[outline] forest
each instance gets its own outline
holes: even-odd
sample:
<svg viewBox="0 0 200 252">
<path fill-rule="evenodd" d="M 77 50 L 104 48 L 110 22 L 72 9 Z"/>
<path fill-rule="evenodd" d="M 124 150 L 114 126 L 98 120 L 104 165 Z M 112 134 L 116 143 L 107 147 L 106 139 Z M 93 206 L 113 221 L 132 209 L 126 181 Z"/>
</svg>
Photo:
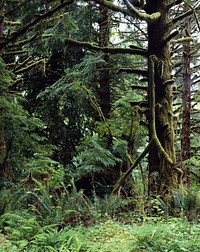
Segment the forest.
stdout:
<svg viewBox="0 0 200 252">
<path fill-rule="evenodd" d="M 57 251 L 62 252 L 123 252 L 158 251 L 169 252 L 200 251 L 200 43 L 200 0 L 24 0 L 0 0 L 0 252 L 16 252 L 20 251 L 39 252 Z"/>
</svg>

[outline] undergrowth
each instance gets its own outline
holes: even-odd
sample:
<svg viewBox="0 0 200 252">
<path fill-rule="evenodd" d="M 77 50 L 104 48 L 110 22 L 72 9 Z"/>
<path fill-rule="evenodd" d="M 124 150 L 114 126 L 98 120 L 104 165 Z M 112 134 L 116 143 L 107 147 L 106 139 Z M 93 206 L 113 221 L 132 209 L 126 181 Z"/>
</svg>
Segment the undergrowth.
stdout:
<svg viewBox="0 0 200 252">
<path fill-rule="evenodd" d="M 199 238 L 200 234 L 200 226 L 182 219 L 175 218 L 171 218 L 166 221 L 159 221 L 156 217 L 141 224 L 125 224 L 109 219 L 107 221 L 94 224 L 88 227 L 82 225 L 75 227 L 66 227 L 59 231 L 52 225 L 41 227 L 34 217 L 29 216 L 31 219 L 26 219 L 26 223 L 19 220 L 19 224 L 18 226 L 6 228 L 7 236 L 0 236 L 1 246 L 0 251 L 29 251 L 40 252 L 44 251 L 89 252 L 119 252 L 123 251 L 126 252 L 155 251 L 153 252 L 166 251 L 180 252 L 189 251 L 198 252 L 200 247 L 200 242 Z"/>
<path fill-rule="evenodd" d="M 100 199 L 94 192 L 93 198 L 90 199 L 84 195 L 83 191 L 76 191 L 75 186 L 70 192 L 63 186 L 62 190 L 57 194 L 37 181 L 33 187 L 25 189 L 12 195 L 12 200 L 17 199 L 16 204 L 10 204 L 8 200 L 6 205 L 1 209 L 2 213 L 0 217 L 0 252 L 13 252 L 17 251 L 42 252 L 54 251 L 73 252 L 132 252 L 149 251 L 178 252 L 191 251 L 196 252 L 200 251 L 200 227 L 199 223 L 200 209 L 200 201 L 198 188 L 191 190 L 188 194 L 180 190 L 172 193 L 170 198 L 164 202 L 159 196 L 145 197 L 141 195 L 124 199 L 113 196 L 108 196 Z M 6 191 L 0 196 L 0 202 L 3 202 L 6 197 Z"/>
</svg>

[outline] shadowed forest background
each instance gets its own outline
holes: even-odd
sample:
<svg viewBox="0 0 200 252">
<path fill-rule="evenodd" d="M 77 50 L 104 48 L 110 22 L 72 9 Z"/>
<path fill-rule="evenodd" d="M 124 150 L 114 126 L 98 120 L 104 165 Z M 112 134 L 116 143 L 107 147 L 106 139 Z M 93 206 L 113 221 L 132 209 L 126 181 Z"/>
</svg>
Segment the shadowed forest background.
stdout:
<svg viewBox="0 0 200 252">
<path fill-rule="evenodd" d="M 149 0 L 145 1 L 111 0 L 68 0 L 62 1 L 52 0 L 0 0 L 0 180 L 0 251 L 71 251 L 75 252 L 94 251 L 199 251 L 200 191 L 200 54 L 200 1 L 192 0 Z"/>
</svg>

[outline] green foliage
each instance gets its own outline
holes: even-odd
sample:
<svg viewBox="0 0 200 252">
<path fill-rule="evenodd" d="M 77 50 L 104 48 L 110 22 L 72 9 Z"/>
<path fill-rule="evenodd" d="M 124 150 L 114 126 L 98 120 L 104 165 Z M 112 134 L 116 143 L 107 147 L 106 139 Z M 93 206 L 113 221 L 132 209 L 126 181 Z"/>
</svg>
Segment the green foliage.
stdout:
<svg viewBox="0 0 200 252">
<path fill-rule="evenodd" d="M 57 148 L 54 153 L 55 153 L 55 158 L 62 163 L 66 164 L 70 162 L 75 151 L 76 147 L 80 143 L 80 139 L 88 132 L 87 126 L 91 120 L 88 115 L 87 108 L 87 102 L 85 96 L 73 89 L 71 84 L 67 77 L 64 77 L 49 87 L 39 94 L 38 99 L 40 102 L 40 115 L 43 115 L 43 121 L 45 122 L 47 130 L 47 137 Z"/>
<path fill-rule="evenodd" d="M 13 75 L 11 71 L 6 70 L 6 66 L 1 57 L 0 59 L 0 70 L 1 68 L 0 75 L 0 83 L 1 93 L 7 91 L 8 86 L 10 85 L 13 77 Z M 3 103 L 0 105 L 2 106 L 5 104 Z M 8 105 L 7 103 L 6 105 Z"/>
<path fill-rule="evenodd" d="M 72 180 L 66 188 L 63 182 L 56 184 L 49 178 L 40 182 L 32 177 L 33 178 L 29 178 L 21 183 L 20 188 L 16 186 L 10 187 L 1 191 L 0 198 L 1 214 L 5 213 L 2 218 L 6 217 L 6 214 L 15 213 L 15 211 L 17 216 L 21 211 L 28 215 L 29 214 L 38 219 L 37 220 L 42 226 L 54 224 L 56 228 L 61 228 L 67 225 L 71 225 L 72 226 L 81 224 L 88 220 L 93 219 L 92 208 L 92 203 L 83 193 L 81 189 L 78 193 Z"/>
<path fill-rule="evenodd" d="M 32 250 L 40 252 L 45 251 L 54 251 L 79 252 L 81 248 L 81 242 L 76 237 L 74 233 L 68 228 L 66 228 L 61 231 L 57 231 L 52 228 L 45 232 L 38 232 L 38 234 L 34 236 L 32 241 L 31 244 L 31 248 Z"/>
<path fill-rule="evenodd" d="M 72 80 L 74 81 L 74 84 L 76 84 L 78 80 L 79 82 L 80 80 L 81 84 L 91 86 L 91 88 L 95 89 L 95 85 L 96 87 L 98 83 L 97 79 L 99 75 L 99 71 L 98 68 L 104 67 L 106 63 L 102 58 L 102 55 L 97 54 L 95 55 L 86 55 L 79 64 L 74 65 L 72 69 L 66 69 L 66 75 L 65 79 Z M 95 83 L 91 83 L 91 81 L 97 82 Z"/>
<path fill-rule="evenodd" d="M 192 181 L 197 181 L 197 185 L 200 178 L 200 155 L 199 148 L 197 147 L 196 155 L 193 156 L 189 159 L 185 161 L 184 160 L 184 164 L 185 168 L 189 170 L 190 172 L 191 177 Z M 196 142 L 195 146 L 198 146 L 198 142 L 197 144 Z"/>
<path fill-rule="evenodd" d="M 15 212 L 17 213 L 8 213 L 4 214 L 1 218 L 1 227 L 3 224 L 4 228 L 4 231 L 9 234 L 9 239 L 19 241 L 23 239 L 29 241 L 31 238 L 31 236 L 35 235 L 40 227 L 40 225 L 36 218 L 36 216 L 32 216 L 31 214 L 25 212 L 21 213 L 19 212 Z"/>
<path fill-rule="evenodd" d="M 156 218 L 141 225 L 133 224 L 129 225 L 109 220 L 88 227 L 70 228 L 66 227 L 60 231 L 55 230 L 53 226 L 39 227 L 37 221 L 28 216 L 22 221 L 23 218 L 9 216 L 9 218 L 20 224 L 11 225 L 7 237 L 0 237 L 3 242 L 0 251 L 9 251 L 12 247 L 14 251 L 55 251 L 84 252 L 88 251 L 92 252 L 103 251 L 112 252 L 123 251 L 129 252 L 138 251 L 153 251 L 157 252 L 162 251 L 171 251 L 178 252 L 191 251 L 198 252 L 200 244 L 199 241 L 200 229 L 198 225 L 189 223 L 183 220 L 175 219 L 170 219 L 167 221 L 157 221 Z M 36 234 L 33 226 L 33 222 L 38 227 Z M 27 239 L 21 238 L 22 232 Z M 16 240 L 16 237 L 20 237 L 22 240 Z M 11 231 L 13 227 L 15 230 Z"/>
<path fill-rule="evenodd" d="M 90 174 L 98 173 L 102 171 L 106 171 L 107 168 L 112 168 L 116 163 L 121 161 L 121 160 L 115 157 L 109 150 L 105 148 L 99 143 L 95 139 L 87 138 L 82 144 L 80 148 L 79 146 L 79 150 L 83 149 L 82 150 L 78 156 L 74 158 L 73 163 L 75 167 L 75 169 L 79 175 Z"/>
<path fill-rule="evenodd" d="M 199 230 L 198 226 L 192 226 L 187 222 L 182 221 L 173 219 L 166 222 L 162 222 L 157 225 L 153 224 L 148 224 L 134 231 L 134 232 L 138 238 L 138 244 L 136 248 L 139 249 L 149 251 L 187 251 L 198 251 L 199 242 L 198 238 Z M 191 239 L 193 240 L 191 243 Z"/>
<path fill-rule="evenodd" d="M 110 220 L 104 223 L 98 224 L 84 230 L 82 229 L 76 230 L 77 237 L 81 237 L 81 241 L 83 241 L 83 251 L 92 251 L 90 252 L 103 251 L 113 252 L 116 251 L 124 251 L 128 252 L 139 251 L 172 251 L 176 252 L 183 251 L 193 251 L 197 252 L 200 244 L 199 241 L 198 236 L 200 233 L 200 228 L 196 225 L 191 225 L 190 223 L 180 220 L 176 219 L 172 219 L 167 222 L 149 223 L 139 226 L 135 224 L 129 225 L 125 225 L 120 223 L 114 222 Z"/>
<path fill-rule="evenodd" d="M 53 162 L 50 157 L 52 154 L 52 146 L 47 144 L 44 146 L 46 139 L 41 135 L 37 133 L 40 132 L 44 129 L 44 125 L 41 120 L 35 117 L 31 117 L 25 109 L 24 110 L 23 104 L 26 100 L 17 92 L 10 92 L 8 88 L 11 84 L 13 75 L 7 69 L 2 60 L 0 62 L 1 87 L 2 91 L 0 97 L 0 105 L 1 111 L 0 122 L 1 142 L 4 143 L 1 147 L 1 153 L 0 157 L 1 165 L 8 167 L 1 175 L 1 188 L 3 187 L 7 188 L 10 186 L 5 184 L 7 180 L 14 180 L 18 182 L 21 178 L 26 176 L 30 171 L 39 172 L 45 168 L 50 167 L 50 164 Z M 40 161 L 37 160 L 37 165 L 33 164 L 36 162 L 36 156 L 40 156 Z M 38 170 L 40 165 L 40 171 Z M 15 175 L 17 179 L 14 179 Z"/>
<path fill-rule="evenodd" d="M 117 84 L 113 88 L 116 94 L 116 97 L 113 103 L 113 105 L 112 118 L 109 120 L 111 129 L 113 136 L 118 137 L 126 136 L 132 139 L 137 146 L 137 144 L 141 144 L 141 140 L 142 140 L 141 136 L 144 136 L 144 128 L 140 127 L 139 123 L 142 117 L 141 116 L 135 109 L 135 108 L 131 106 L 131 101 L 139 101 L 143 98 L 142 94 L 136 92 L 131 90 L 131 81 L 136 82 L 137 84 L 137 79 L 133 77 L 133 79 L 124 79 L 123 82 L 123 87 L 122 87 L 120 82 L 120 86 L 119 88 Z"/>
<path fill-rule="evenodd" d="M 55 224 L 48 225 L 44 226 L 40 226 L 42 222 L 37 220 L 36 216 L 25 212 L 17 213 L 10 213 L 4 214 L 1 218 L 1 226 L 4 225 L 4 231 L 7 235 L 7 239 L 11 242 L 11 244 L 16 246 L 17 251 L 24 251 L 25 248 L 29 251 L 62 251 L 79 252 L 81 247 L 81 243 L 74 235 L 71 231 L 70 228 L 66 228 L 61 231 L 57 231 Z"/>
<path fill-rule="evenodd" d="M 28 53 L 17 56 L 6 55 L 7 49 L 12 50 L 8 45 L 3 55 L 13 71 L 29 56 L 34 60 L 46 58 L 46 78 L 36 68 L 16 76 L 6 69 L 4 62 L 0 60 L 0 158 L 1 170 L 8 163 L 8 172 L 12 171 L 10 181 L 1 174 L 0 195 L 0 229 L 4 235 L 0 235 L 1 251 L 65 251 L 69 252 L 100 251 L 138 251 L 196 251 L 199 246 L 199 226 L 185 221 L 199 221 L 200 207 L 199 188 L 193 185 L 190 191 L 186 192 L 182 188 L 172 191 L 170 196 L 164 199 L 158 196 L 147 197 L 148 173 L 146 160 L 132 172 L 129 180 L 121 190 L 125 199 L 108 195 L 112 186 L 121 174 L 127 170 L 146 142 L 148 131 L 140 125 L 146 120 L 139 106 L 133 107 L 131 102 L 145 100 L 145 91 L 141 89 L 132 90 L 130 86 L 144 86 L 137 76 L 120 72 L 122 67 L 126 66 L 135 68 L 135 62 L 138 62 L 137 68 L 144 69 L 142 57 L 131 55 L 108 55 L 109 62 L 104 61 L 101 53 L 95 53 L 91 50 L 66 43 L 65 38 L 69 37 L 98 44 L 100 39 L 99 26 L 101 19 L 98 6 L 90 1 L 77 1 L 27 30 L 27 32 L 13 42 L 18 42 L 23 39 L 28 39 L 36 33 L 38 37 L 29 43 L 13 48 L 17 50 L 27 49 Z M 4 3 L 6 20 L 21 20 L 22 27 L 15 26 L 11 29 L 5 26 L 4 35 L 9 38 L 14 32 L 60 4 L 60 1 L 49 1 L 45 0 L 31 1 L 9 0 Z M 100 82 L 101 72 L 105 67 L 109 74 L 111 105 L 110 118 L 103 121 L 95 120 L 99 117 L 100 103 Z M 122 45 L 128 47 L 130 41 L 134 45 L 143 45 L 143 35 L 136 34 L 134 38 L 129 32 L 134 31 L 127 26 L 126 33 L 116 31 L 121 25 L 121 17 L 113 15 L 110 19 L 110 34 L 114 35 L 113 43 L 120 38 L 126 41 Z M 191 138 L 195 155 L 184 164 L 195 178 L 192 182 L 199 180 L 199 148 L 198 137 Z M 76 191 L 75 180 L 89 176 L 92 181 L 86 180 L 85 184 L 92 183 L 93 194 L 91 198 L 86 197 L 82 190 Z M 92 180 L 96 177 L 104 180 L 102 198 L 98 198 L 95 191 L 101 180 Z M 107 147 L 104 141 L 106 135 L 112 134 L 112 146 Z M 23 78 L 23 83 L 12 85 L 13 78 Z M 170 213 L 184 219 L 169 219 Z M 198 112 L 194 117 L 196 127 L 199 122 Z M 197 102 L 199 95 L 196 91 L 193 97 Z M 142 39 L 138 42 L 134 40 L 136 36 Z M 112 23 L 116 18 L 117 24 Z M 105 175 L 109 177 L 107 183 Z"/>
<path fill-rule="evenodd" d="M 63 181 L 64 177 L 64 169 L 63 165 L 56 161 L 51 158 L 54 149 L 53 147 L 49 145 L 45 145 L 44 148 L 39 149 L 38 152 L 33 153 L 31 157 L 26 160 L 26 162 L 25 166 L 26 170 L 25 174 L 31 173 L 34 177 L 38 178 L 43 175 L 46 174 L 47 177 L 51 178 L 50 181 L 50 186 L 54 186 L 55 187 L 57 186 Z"/>
<path fill-rule="evenodd" d="M 32 203 L 37 202 L 37 204 L 29 205 L 29 210 L 6 213 L 0 217 L 0 228 L 6 236 L 2 236 L 2 251 L 25 251 L 62 251 L 77 252 L 92 251 L 90 252 L 103 251 L 113 252 L 121 251 L 122 246 L 125 251 L 172 251 L 176 252 L 183 251 L 192 251 L 197 252 L 200 245 L 199 241 L 200 229 L 196 223 L 189 223 L 185 219 L 171 218 L 158 211 L 166 207 L 165 203 L 159 198 L 149 201 L 149 207 L 153 207 L 158 214 L 154 216 L 144 216 L 143 220 L 136 224 L 137 220 L 140 216 L 135 214 L 138 209 L 135 208 L 137 200 L 134 201 L 132 210 L 130 208 L 131 199 L 125 200 L 115 197 L 101 199 L 95 196 L 93 204 L 82 192 L 76 192 L 75 187 L 71 194 L 65 190 L 57 199 L 54 194 L 50 194 L 42 184 L 38 183 L 34 190 L 27 190 L 27 195 L 31 196 Z M 119 219 L 119 210 L 126 211 L 129 210 Z M 131 210 L 133 215 L 129 215 Z"/>
<path fill-rule="evenodd" d="M 199 222 L 200 218 L 200 191 L 198 187 L 194 188 L 189 191 L 185 200 L 185 210 L 187 218 L 191 221 L 195 221 Z"/>
<path fill-rule="evenodd" d="M 100 198 L 96 195 L 94 195 L 94 202 L 91 207 L 94 216 L 97 216 L 97 220 L 103 218 L 107 218 L 116 217 L 116 219 L 118 215 L 121 210 L 123 211 L 123 208 L 127 206 L 129 202 L 129 199 L 122 199 L 116 196 L 110 196 L 106 195 L 104 198 Z"/>
<path fill-rule="evenodd" d="M 158 197 L 156 198 L 160 200 L 159 209 L 160 213 L 165 216 L 170 216 L 172 215 L 178 217 L 184 217 L 188 218 L 189 221 L 199 221 L 200 215 L 200 205 L 199 188 L 196 186 L 190 186 L 192 187 L 188 190 L 183 189 L 185 188 L 180 187 L 180 188 L 176 190 L 172 190 L 170 194 L 166 195 L 164 199 L 162 200 Z"/>
</svg>

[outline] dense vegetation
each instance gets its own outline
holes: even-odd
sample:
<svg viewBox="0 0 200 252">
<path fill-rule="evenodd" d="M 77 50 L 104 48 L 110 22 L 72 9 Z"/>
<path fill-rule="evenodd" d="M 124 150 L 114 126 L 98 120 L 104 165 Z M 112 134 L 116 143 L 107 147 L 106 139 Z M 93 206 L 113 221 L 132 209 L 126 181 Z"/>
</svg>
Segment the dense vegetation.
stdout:
<svg viewBox="0 0 200 252">
<path fill-rule="evenodd" d="M 199 38 L 200 26 L 199 19 L 200 1 L 190 0 L 150 0 L 144 1 L 112 0 L 66 0 L 62 1 L 40 0 L 33 1 L 21 0 L 1 0 L 0 6 L 0 160 L 0 251 L 69 251 L 73 252 L 96 251 L 199 251 L 200 219 L 200 159 L 199 132 L 200 122 L 199 91 L 200 71 Z"/>
</svg>

